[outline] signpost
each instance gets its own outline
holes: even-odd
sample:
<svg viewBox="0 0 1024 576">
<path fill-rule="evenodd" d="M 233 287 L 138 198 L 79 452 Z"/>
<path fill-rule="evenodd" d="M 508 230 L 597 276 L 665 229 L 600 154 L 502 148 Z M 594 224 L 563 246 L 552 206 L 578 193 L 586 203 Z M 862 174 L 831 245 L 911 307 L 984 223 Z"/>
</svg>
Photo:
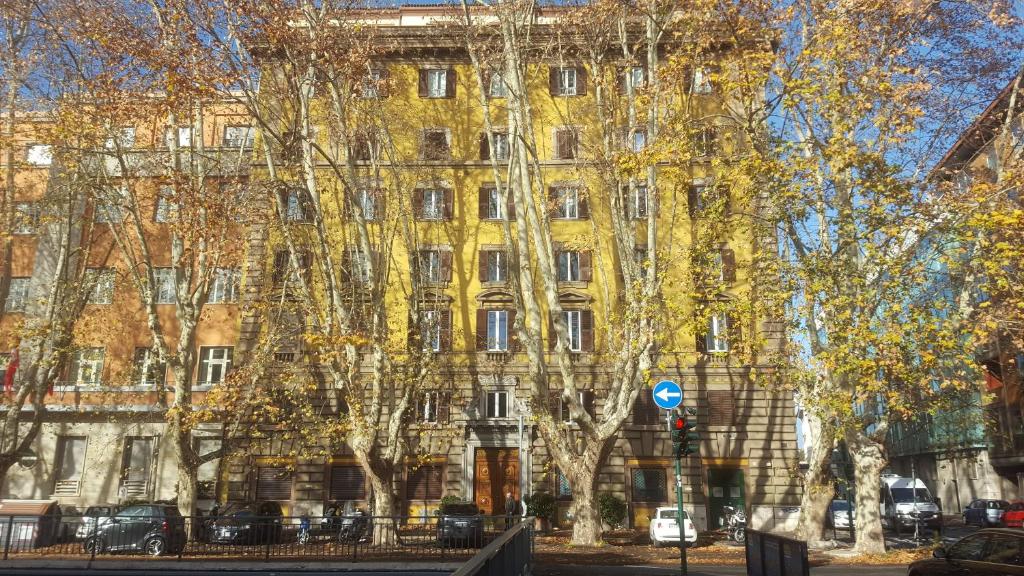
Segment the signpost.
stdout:
<svg viewBox="0 0 1024 576">
<path fill-rule="evenodd" d="M 688 410 L 684 407 L 681 412 L 674 410 L 682 404 L 683 392 L 681 385 L 669 380 L 663 380 L 654 386 L 652 393 L 655 404 L 666 411 L 666 417 L 671 438 L 673 442 L 673 452 L 675 459 L 677 514 L 677 524 L 679 532 L 680 560 L 680 574 L 686 576 L 688 571 L 685 532 L 685 521 L 683 503 L 683 481 L 681 463 L 681 457 L 697 451 L 688 444 L 696 438 L 696 433 L 689 431 L 694 427 L 694 423 L 687 423 Z M 673 418 L 673 411 L 677 412 Z"/>
</svg>

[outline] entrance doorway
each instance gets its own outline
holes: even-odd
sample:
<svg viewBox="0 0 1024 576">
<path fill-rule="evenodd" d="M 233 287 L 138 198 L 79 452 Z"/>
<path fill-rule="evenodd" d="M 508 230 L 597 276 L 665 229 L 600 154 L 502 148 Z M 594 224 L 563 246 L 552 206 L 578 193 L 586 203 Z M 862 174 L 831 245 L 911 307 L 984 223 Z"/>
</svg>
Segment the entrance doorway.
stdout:
<svg viewBox="0 0 1024 576">
<path fill-rule="evenodd" d="M 519 451 L 515 448 L 476 448 L 475 452 L 474 499 L 476 506 L 480 509 L 482 514 L 491 515 L 504 515 L 505 494 L 511 491 L 517 501 L 522 501 L 519 492 Z"/>
<path fill-rule="evenodd" d="M 722 527 L 724 515 L 723 508 L 728 505 L 741 510 L 745 509 L 745 487 L 743 470 L 739 468 L 708 468 L 707 472 L 708 476 L 708 522 L 710 530 Z"/>
</svg>

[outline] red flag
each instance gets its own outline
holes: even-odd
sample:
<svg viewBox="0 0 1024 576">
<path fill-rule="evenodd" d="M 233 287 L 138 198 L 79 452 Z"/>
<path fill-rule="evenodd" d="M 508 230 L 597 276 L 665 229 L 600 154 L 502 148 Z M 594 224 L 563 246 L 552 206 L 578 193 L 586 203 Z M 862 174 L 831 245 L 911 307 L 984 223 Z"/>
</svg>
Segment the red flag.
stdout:
<svg viewBox="0 0 1024 576">
<path fill-rule="evenodd" d="M 6 368 L 5 376 L 3 385 L 5 393 L 11 393 L 13 389 L 15 373 L 19 365 L 19 352 L 17 347 L 12 352 L 10 359 Z"/>
</svg>

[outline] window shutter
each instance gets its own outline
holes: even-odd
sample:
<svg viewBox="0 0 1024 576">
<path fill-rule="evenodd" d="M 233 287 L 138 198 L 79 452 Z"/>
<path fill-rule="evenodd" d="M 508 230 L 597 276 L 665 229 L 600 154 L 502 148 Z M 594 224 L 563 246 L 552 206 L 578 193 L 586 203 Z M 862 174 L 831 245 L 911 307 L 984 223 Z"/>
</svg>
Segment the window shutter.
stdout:
<svg viewBox="0 0 1024 576">
<path fill-rule="evenodd" d="M 579 255 L 580 277 L 583 282 L 592 282 L 592 251 L 586 250 L 588 251 L 581 251 Z"/>
<path fill-rule="evenodd" d="M 616 86 L 618 94 L 627 94 L 627 74 L 629 74 L 630 68 L 626 67 L 616 67 Z"/>
<path fill-rule="evenodd" d="M 489 141 L 486 133 L 481 133 L 479 137 L 479 154 L 481 160 L 489 160 L 490 158 Z"/>
<path fill-rule="evenodd" d="M 521 349 L 520 344 L 515 328 L 516 314 L 516 310 L 508 310 L 507 319 L 507 328 L 508 332 L 507 336 L 509 344 L 509 350 L 512 352 L 517 352 Z"/>
<path fill-rule="evenodd" d="M 700 200 L 699 196 L 700 192 L 700 188 L 696 185 L 691 184 L 688 189 L 688 210 L 690 218 L 693 219 L 697 217 L 698 213 L 698 205 Z"/>
<path fill-rule="evenodd" d="M 588 310 L 583 310 L 580 315 L 581 333 L 581 351 L 590 352 L 594 351 L 594 328 L 592 311 Z"/>
<path fill-rule="evenodd" d="M 419 219 L 423 217 L 423 205 L 424 189 L 420 188 L 416 188 L 413 192 L 413 200 L 412 202 L 413 206 L 414 218 Z"/>
<path fill-rule="evenodd" d="M 491 83 L 491 79 L 493 75 L 493 71 L 489 69 L 481 69 L 481 81 L 483 93 L 486 98 L 491 98 L 491 92 L 490 87 Z"/>
<path fill-rule="evenodd" d="M 440 260 L 441 270 L 440 270 L 442 281 L 446 282 L 450 282 L 452 277 L 452 251 L 448 250 L 440 250 Z"/>
<path fill-rule="evenodd" d="M 379 220 L 383 219 L 384 200 L 385 196 L 383 189 L 374 189 L 373 192 L 374 220 Z"/>
<path fill-rule="evenodd" d="M 561 394 L 557 391 L 549 391 L 548 398 L 548 407 L 552 415 L 561 414 L 562 420 L 565 420 L 565 413 L 563 410 L 563 405 L 561 401 Z"/>
<path fill-rule="evenodd" d="M 595 395 L 593 391 L 589 390 L 580 391 L 584 411 L 593 418 L 595 415 Z"/>
<path fill-rule="evenodd" d="M 355 198 L 353 197 L 354 191 L 351 189 L 346 189 L 343 195 L 344 199 L 342 209 L 342 217 L 347 220 L 352 219 L 354 214 L 354 206 Z"/>
<path fill-rule="evenodd" d="M 437 395 L 437 419 L 438 423 L 446 423 L 450 420 L 451 406 L 451 393 L 447 392 L 439 392 Z"/>
<path fill-rule="evenodd" d="M 557 340 L 557 334 L 555 328 L 554 317 L 554 313 L 549 312 L 548 319 L 548 342 L 550 351 L 554 351 L 556 346 Z"/>
<path fill-rule="evenodd" d="M 512 190 L 506 187 L 505 193 L 506 195 L 506 206 L 507 210 L 506 213 L 508 220 L 513 221 L 516 219 L 514 197 Z"/>
<path fill-rule="evenodd" d="M 549 92 L 551 96 L 560 96 L 559 68 L 555 66 L 549 66 Z"/>
<path fill-rule="evenodd" d="M 446 98 L 454 98 L 456 93 L 456 86 L 457 72 L 452 68 L 447 69 L 445 76 L 446 78 Z"/>
<path fill-rule="evenodd" d="M 697 352 L 701 354 L 707 354 L 707 342 L 706 340 L 707 336 L 706 332 L 700 331 L 698 330 L 695 334 L 695 347 Z"/>
<path fill-rule="evenodd" d="M 478 254 L 479 264 L 478 266 L 480 282 L 486 282 L 489 276 L 488 271 L 488 261 L 489 251 L 480 250 Z"/>
<path fill-rule="evenodd" d="M 488 218 L 489 201 L 490 188 L 486 186 L 480 186 L 478 193 L 478 217 L 480 220 L 484 220 Z"/>
<path fill-rule="evenodd" d="M 683 93 L 687 94 L 691 94 L 693 89 L 693 82 L 694 72 L 692 68 L 687 67 L 687 68 L 683 70 L 682 79 L 681 81 L 682 85 Z"/>
<path fill-rule="evenodd" d="M 708 426 L 721 426 L 730 427 L 734 425 L 735 417 L 735 400 L 731 391 L 708 391 L 707 395 L 709 407 L 708 412 Z"/>
<path fill-rule="evenodd" d="M 379 69 L 379 80 L 377 89 L 378 93 L 381 97 L 386 97 L 390 96 L 389 89 L 389 81 L 390 76 L 388 68 L 383 67 Z"/>
<path fill-rule="evenodd" d="M 450 351 L 452 346 L 452 314 L 450 309 L 440 310 L 440 316 L 439 320 L 440 326 L 440 343 L 441 351 Z"/>
<path fill-rule="evenodd" d="M 576 68 L 577 82 L 577 95 L 581 96 L 587 94 L 587 69 L 582 66 Z"/>
<path fill-rule="evenodd" d="M 199 362 L 199 383 L 205 383 L 209 381 L 208 367 L 208 363 L 203 361 L 203 355 L 201 350 Z M 75 379 L 80 371 L 80 365 L 77 353 L 73 357 L 71 364 L 71 379 Z"/>
<path fill-rule="evenodd" d="M 558 188 L 554 186 L 548 186 L 548 197 L 550 209 L 549 210 L 552 217 L 557 216 L 560 207 L 558 197 Z"/>
<path fill-rule="evenodd" d="M 418 79 L 418 96 L 421 98 L 427 98 L 429 94 L 428 87 L 428 74 L 426 69 L 420 69 Z"/>
<path fill-rule="evenodd" d="M 727 216 L 731 214 L 732 210 L 730 188 L 727 184 L 721 183 L 723 184 L 716 184 L 715 189 L 716 199 L 719 198 L 723 199 L 723 216 Z"/>
<path fill-rule="evenodd" d="M 738 352 L 738 347 L 742 340 L 742 331 L 740 322 L 736 315 L 729 313 L 731 314 L 726 314 L 726 319 L 727 337 L 729 348 L 731 352 Z"/>
<path fill-rule="evenodd" d="M 443 190 L 443 218 L 446 220 L 452 220 L 453 214 L 454 191 L 449 188 Z"/>
<path fill-rule="evenodd" d="M 734 282 L 736 279 L 736 271 L 735 254 L 733 250 L 729 248 L 721 248 L 721 256 L 722 270 L 724 281 L 729 282 Z"/>
<path fill-rule="evenodd" d="M 571 159 L 573 158 L 570 138 L 572 133 L 569 129 L 558 129 L 556 133 L 556 155 L 558 159 Z"/>
<path fill-rule="evenodd" d="M 590 219 L 589 202 L 589 194 L 583 190 L 578 190 L 578 211 L 579 219 Z"/>
<path fill-rule="evenodd" d="M 420 323 L 411 312 L 407 318 L 407 344 L 410 352 L 421 352 L 421 344 Z"/>
<path fill-rule="evenodd" d="M 362 500 L 366 499 L 365 476 L 361 467 L 348 465 L 346 466 L 332 466 L 330 474 L 329 497 L 330 501 Z"/>
<path fill-rule="evenodd" d="M 487 309 L 477 309 L 476 328 L 476 348 L 480 351 L 487 351 Z"/>
</svg>

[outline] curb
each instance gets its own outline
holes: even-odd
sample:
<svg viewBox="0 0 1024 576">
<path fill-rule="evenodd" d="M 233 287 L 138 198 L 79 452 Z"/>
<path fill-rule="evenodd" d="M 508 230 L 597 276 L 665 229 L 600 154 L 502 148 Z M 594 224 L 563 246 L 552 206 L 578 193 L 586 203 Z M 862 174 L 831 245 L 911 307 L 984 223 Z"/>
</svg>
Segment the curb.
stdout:
<svg viewBox="0 0 1024 576">
<path fill-rule="evenodd" d="M 345 563 L 334 561 L 304 562 L 273 562 L 226 560 L 213 561 L 207 560 L 144 561 L 120 560 L 100 560 L 91 562 L 87 560 L 24 560 L 13 559 L 0 562 L 0 569 L 74 570 L 87 573 L 90 569 L 111 570 L 167 571 L 172 573 L 197 571 L 242 572 L 264 572 L 273 571 L 298 572 L 323 572 L 327 571 L 346 572 L 429 572 L 450 573 L 458 569 L 463 563 L 443 562 L 430 563 L 376 562 Z"/>
</svg>

